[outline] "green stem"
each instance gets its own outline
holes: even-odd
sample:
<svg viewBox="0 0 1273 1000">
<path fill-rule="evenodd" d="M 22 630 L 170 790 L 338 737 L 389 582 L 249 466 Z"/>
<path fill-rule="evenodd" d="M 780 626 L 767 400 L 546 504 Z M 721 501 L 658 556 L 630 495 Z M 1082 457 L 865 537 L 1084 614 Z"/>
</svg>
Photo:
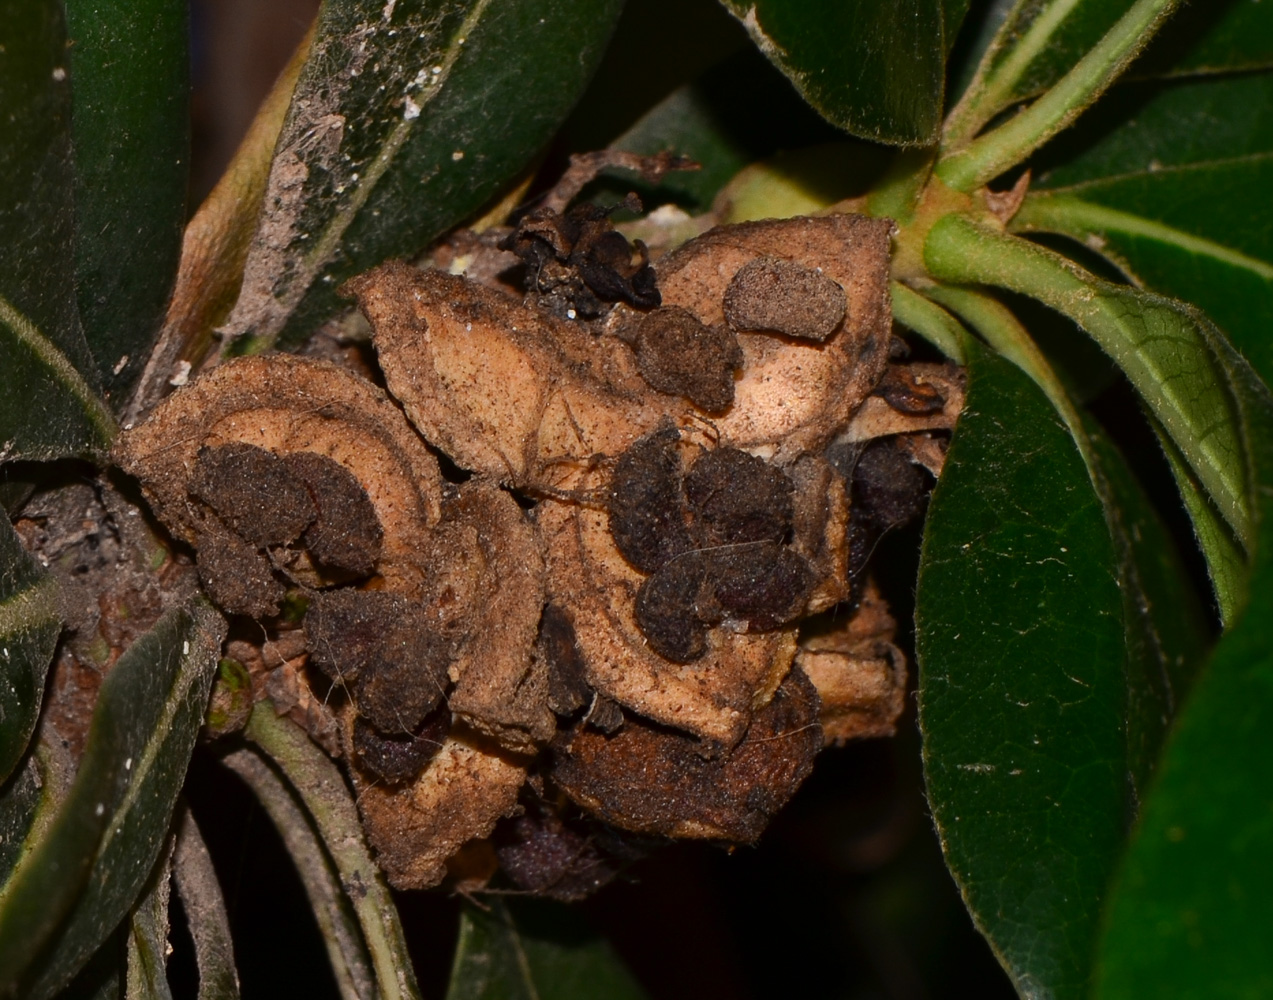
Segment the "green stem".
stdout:
<svg viewBox="0 0 1273 1000">
<path fill-rule="evenodd" d="M 921 148 L 900 151 L 891 162 L 885 175 L 868 196 L 867 205 L 869 214 L 875 217 L 888 217 L 904 224 L 912 214 L 932 170 L 933 150 Z"/>
<path fill-rule="evenodd" d="M 1007 44 L 1016 21 L 1010 17 L 1005 21 L 988 47 L 974 79 L 947 118 L 943 134 L 943 147 L 950 149 L 958 148 L 974 137 L 993 116 L 1011 103 L 1014 90 L 1027 69 L 1047 46 L 1056 31 L 1081 0 L 1055 0 L 1038 15 L 1002 61 L 992 69 L 990 65 L 996 55 Z"/>
<path fill-rule="evenodd" d="M 924 263 L 937 280 L 961 284 L 989 284 L 1028 295 L 1074 320 L 1119 364 L 1181 451 L 1244 545 L 1249 544 L 1251 525 L 1247 494 L 1243 445 L 1224 373 L 1219 369 L 1207 338 L 1213 332 L 1204 316 L 1176 302 L 1138 290 L 1101 281 L 1063 257 L 1020 238 L 1007 235 L 950 214 L 931 227 L 924 248 Z"/>
<path fill-rule="evenodd" d="M 943 158 L 937 165 L 936 173 L 949 187 L 966 192 L 976 189 L 1022 161 L 1051 137 L 1064 129 L 1116 79 L 1178 5 L 1179 0 L 1139 0 L 1065 76 L 1027 108 L 1002 125 Z"/>
<path fill-rule="evenodd" d="M 1100 491 L 1104 487 L 1095 481 L 1095 462 L 1090 442 L 1078 412 L 1055 371 L 1026 329 L 1008 308 L 989 295 L 968 289 L 939 285 L 924 291 L 929 298 L 949 308 L 984 338 L 989 345 L 1023 371 L 1040 387 L 1065 423 Z"/>
<path fill-rule="evenodd" d="M 377 978 L 381 1000 L 419 1000 L 419 993 L 393 899 L 365 845 L 356 806 L 336 765 L 296 724 L 276 716 L 268 704 L 258 702 L 243 732 L 275 763 L 302 800 L 334 862 L 364 934 Z"/>
<path fill-rule="evenodd" d="M 969 335 L 959 321 L 929 299 L 899 281 L 891 281 L 892 315 L 897 322 L 918 333 L 944 354 L 959 364 L 964 364 L 963 338 Z"/>
</svg>

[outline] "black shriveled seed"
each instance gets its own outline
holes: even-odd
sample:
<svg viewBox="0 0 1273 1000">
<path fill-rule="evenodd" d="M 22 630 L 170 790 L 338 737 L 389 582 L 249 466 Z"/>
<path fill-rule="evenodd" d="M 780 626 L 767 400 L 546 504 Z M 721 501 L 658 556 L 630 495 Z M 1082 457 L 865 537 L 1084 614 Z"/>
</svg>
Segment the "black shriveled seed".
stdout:
<svg viewBox="0 0 1273 1000">
<path fill-rule="evenodd" d="M 637 327 L 635 345 L 638 366 L 644 380 L 657 391 L 685 397 L 705 412 L 716 413 L 724 411 L 733 403 L 735 390 L 734 373 L 743 363 L 742 351 L 733 332 L 724 325 L 708 327 L 687 310 L 677 307 L 667 307 L 647 313 Z"/>
<path fill-rule="evenodd" d="M 685 664 L 700 658 L 706 651 L 706 626 L 698 619 L 696 608 L 699 592 L 704 580 L 705 563 L 701 553 L 692 552 L 668 563 L 644 581 L 637 595 L 634 612 L 637 625 L 649 645 L 657 654 L 670 661 Z"/>
<path fill-rule="evenodd" d="M 319 564 L 360 576 L 369 575 L 374 569 L 380 550 L 383 531 L 370 498 L 352 473 L 344 466 L 328 457 L 312 452 L 297 452 L 285 456 L 283 461 L 288 469 L 308 490 L 317 510 L 317 517 L 302 535 L 302 543 Z"/>
<path fill-rule="evenodd" d="M 683 473 L 676 446 L 680 434 L 673 427 L 666 427 L 639 439 L 622 454 L 616 464 L 610 483 L 609 528 L 614 542 L 626 559 L 641 572 L 650 573 L 692 547 L 684 516 Z"/>
<path fill-rule="evenodd" d="M 792 482 L 783 471 L 759 458 L 735 448 L 723 447 L 700 455 L 685 480 L 685 492 L 694 518 L 693 530 L 700 548 L 760 541 L 782 541 L 790 530 L 794 515 Z"/>
<path fill-rule="evenodd" d="M 285 588 L 273 575 L 269 561 L 259 550 L 211 518 L 196 538 L 198 576 L 201 584 L 212 600 L 225 612 L 263 619 L 277 615 L 286 592 Z"/>
<path fill-rule="evenodd" d="M 380 662 L 361 673 L 353 688 L 353 697 L 359 713 L 384 734 L 413 732 L 442 699 L 448 679 L 447 670 L 451 654 L 451 648 L 435 638 L 423 616 L 417 613 L 397 622 L 385 637 Z"/>
<path fill-rule="evenodd" d="M 401 784 L 412 779 L 424 769 L 442 746 L 450 727 L 450 713 L 443 707 L 430 714 L 416 731 L 407 735 L 385 736 L 362 718 L 355 718 L 352 736 L 354 764 L 389 785 Z"/>
<path fill-rule="evenodd" d="M 819 272 L 796 262 L 773 257 L 759 257 L 740 268 L 727 287 L 724 298 L 724 311 L 728 324 L 736 331 L 772 332 L 822 342 L 832 335 L 844 319 L 847 309 L 847 299 L 843 288 L 835 281 Z"/>
<path fill-rule="evenodd" d="M 806 560 L 790 548 L 772 541 L 712 551 L 710 571 L 714 598 L 727 617 L 745 619 L 751 631 L 767 631 L 787 624 L 800 614 L 816 581 L 816 576 Z M 700 615 L 706 611 L 700 600 Z"/>
<path fill-rule="evenodd" d="M 255 546 L 286 544 L 296 539 L 316 517 L 318 512 L 308 490 L 289 470 L 278 456 L 264 449 L 245 443 L 232 443 L 224 445 L 200 448 L 189 490 L 210 506 L 228 527 Z"/>
<path fill-rule="evenodd" d="M 539 640 L 541 653 L 548 666 L 548 705 L 557 716 L 568 717 L 587 706 L 592 699 L 593 693 L 584 676 L 584 660 L 577 646 L 574 628 L 569 615 L 556 605 L 550 604 L 545 607 L 541 620 Z"/>
</svg>

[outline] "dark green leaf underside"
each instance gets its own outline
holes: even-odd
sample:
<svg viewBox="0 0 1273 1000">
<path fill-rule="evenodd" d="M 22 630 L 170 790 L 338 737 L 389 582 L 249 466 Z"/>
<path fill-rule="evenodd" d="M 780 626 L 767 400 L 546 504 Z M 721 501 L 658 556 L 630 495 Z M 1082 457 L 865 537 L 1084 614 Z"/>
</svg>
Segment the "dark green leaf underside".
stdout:
<svg viewBox="0 0 1273 1000">
<path fill-rule="evenodd" d="M 1273 400 L 1239 359 L 1229 357 L 1229 369 L 1235 376 L 1256 480 L 1258 530 L 1249 606 L 1220 644 L 1179 717 L 1154 786 L 1145 804 L 1140 826 L 1112 894 L 1106 932 L 1099 951 L 1099 997 L 1110 1000 L 1156 996 L 1172 1000 L 1263 997 L 1273 994 L 1273 956 L 1267 947 L 1267 928 L 1273 924 L 1273 868 L 1267 862 L 1273 851 L 1273 757 L 1268 752 L 1268 734 L 1273 724 L 1273 541 Z"/>
<path fill-rule="evenodd" d="M 566 0 L 546 6 L 508 0 L 326 0 L 309 62 L 302 72 L 278 145 L 264 208 L 268 222 L 257 235 L 248 260 L 243 290 L 227 326 L 234 335 L 250 333 L 260 342 L 294 342 L 342 304 L 335 289 L 346 278 L 394 256 L 409 256 L 483 205 L 518 173 L 547 141 L 583 89 L 599 59 L 621 7 L 620 0 Z"/>
<path fill-rule="evenodd" d="M 18 763 L 34 729 L 42 699 L 46 674 L 61 627 L 55 587 L 48 576 L 22 546 L 7 517 L 0 517 L 0 789 Z"/>
<path fill-rule="evenodd" d="M 896 145 L 924 145 L 935 140 L 942 109 L 945 45 L 943 24 L 959 20 L 958 3 L 943 5 L 937 0 L 858 0 L 852 4 L 836 0 L 723 0 L 727 8 L 742 21 L 763 53 L 790 78 L 798 90 L 829 122 L 859 137 Z"/>
<path fill-rule="evenodd" d="M 101 451 L 110 433 L 110 420 L 96 394 L 96 369 L 82 333 L 76 311 L 73 246 L 73 177 L 70 140 L 70 88 L 61 6 L 54 0 L 0 0 L 0 119 L 6 123 L 0 147 L 0 345 L 0 355 L 6 360 L 0 371 L 0 459 L 23 458 L 42 459 Z"/>
<path fill-rule="evenodd" d="M 1126 695 L 1122 600 L 1116 577 L 1116 558 L 1099 501 L 1072 438 L 1041 391 L 1010 363 L 979 348 L 970 351 L 968 398 L 928 514 L 917 599 L 917 649 L 920 665 L 919 705 L 929 797 L 947 859 L 976 921 L 1019 987 L 1029 995 L 1080 997 L 1087 982 L 1102 893 L 1122 844 L 1129 807 L 1125 732 Z"/>
<path fill-rule="evenodd" d="M 31 1000 L 50 997 L 64 986 L 108 937 L 139 896 L 158 855 L 206 706 L 223 631 L 222 618 L 200 599 L 188 609 L 173 610 L 125 652 L 102 685 L 75 782 L 45 836 L 24 857 L 0 896 L 0 993 L 16 988 Z"/>
<path fill-rule="evenodd" d="M 588 932 L 580 917 L 560 904 L 545 901 L 488 899 L 489 909 L 466 905 L 461 916 L 460 934 L 446 1000 L 575 1000 L 584 996 L 594 1000 L 641 1000 L 645 995 L 605 941 Z"/>
<path fill-rule="evenodd" d="M 87 340 L 101 367 L 98 374 L 116 411 L 143 370 L 176 274 L 184 218 L 189 156 L 188 4 L 179 0 L 66 0 L 74 102 L 72 117 L 75 174 L 76 272 L 79 311 Z"/>
</svg>

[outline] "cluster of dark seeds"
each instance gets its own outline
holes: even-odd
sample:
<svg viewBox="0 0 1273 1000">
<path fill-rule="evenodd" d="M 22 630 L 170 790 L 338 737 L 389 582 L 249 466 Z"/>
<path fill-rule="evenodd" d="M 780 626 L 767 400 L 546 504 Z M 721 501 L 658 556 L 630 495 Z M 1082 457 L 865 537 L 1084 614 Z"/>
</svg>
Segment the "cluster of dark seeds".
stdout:
<svg viewBox="0 0 1273 1000">
<path fill-rule="evenodd" d="M 678 448 L 680 433 L 667 426 L 638 440 L 618 459 L 610 485 L 609 529 L 618 549 L 635 568 L 648 575 L 637 594 L 635 614 L 637 624 L 652 649 L 668 660 L 688 664 L 707 652 L 706 630 L 729 619 L 755 632 L 778 628 L 797 617 L 817 579 L 810 565 L 788 545 L 793 519 L 793 485 L 784 471 L 738 449 L 724 447 L 702 453 L 686 475 Z"/>
<path fill-rule="evenodd" d="M 638 240 L 634 246 L 610 224 L 609 211 L 584 202 L 562 214 L 550 209 L 540 209 L 525 216 L 513 232 L 499 246 L 517 255 L 526 264 L 525 288 L 542 306 L 562 318 L 588 320 L 604 314 L 612 303 L 623 302 L 643 310 L 661 304 L 655 276 L 645 246 Z"/>
<path fill-rule="evenodd" d="M 286 564 L 284 549 L 305 550 L 316 570 L 335 583 L 371 575 L 380 552 L 382 529 L 370 499 L 354 476 L 338 462 L 317 453 L 299 452 L 281 456 L 245 442 L 201 448 L 189 488 L 193 497 L 208 509 L 209 515 L 201 520 L 198 542 L 200 580 L 214 600 L 227 611 L 261 618 L 276 614 L 287 589 L 274 570 Z"/>
</svg>

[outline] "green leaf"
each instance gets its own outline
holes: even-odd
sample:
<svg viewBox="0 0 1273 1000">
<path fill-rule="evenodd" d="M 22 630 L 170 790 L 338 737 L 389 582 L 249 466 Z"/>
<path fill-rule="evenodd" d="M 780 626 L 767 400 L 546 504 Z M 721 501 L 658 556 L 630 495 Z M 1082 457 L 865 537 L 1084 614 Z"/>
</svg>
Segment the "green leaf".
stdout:
<svg viewBox="0 0 1273 1000">
<path fill-rule="evenodd" d="M 761 51 L 790 79 L 802 96 L 832 124 L 862 138 L 894 145 L 913 146 L 930 144 L 936 139 L 942 113 L 946 24 L 961 21 L 960 4 L 933 0 L 722 0 L 728 10 L 740 19 Z"/>
<path fill-rule="evenodd" d="M 486 898 L 482 908 L 466 903 L 461 915 L 460 932 L 446 1000 L 574 1000 L 585 997 L 601 1000 L 639 999 L 646 996 L 606 942 L 590 932 L 576 913 L 555 902 Z"/>
<path fill-rule="evenodd" d="M 1098 959 L 1098 996 L 1106 1000 L 1151 996 L 1165 998 L 1251 998 L 1273 995 L 1273 957 L 1266 946 L 1267 928 L 1273 924 L 1273 869 L 1267 862 L 1273 851 L 1273 757 L 1268 753 L 1267 736 L 1273 721 L 1273 525 L 1273 399 L 1248 366 L 1231 354 L 1224 359 L 1235 388 L 1252 465 L 1257 531 L 1249 603 L 1226 634 L 1178 718 L 1155 783 L 1144 805 L 1140 824 L 1113 890 Z"/>
<path fill-rule="evenodd" d="M 0 517 L 0 788 L 14 770 L 26 748 L 38 718 L 47 673 L 61 629 L 56 583 L 23 547 L 7 517 Z"/>
<path fill-rule="evenodd" d="M 207 702 L 224 628 L 220 615 L 200 598 L 188 608 L 174 609 L 125 652 L 102 684 L 76 778 L 52 825 L 24 855 L 0 894 L 0 996 L 19 992 L 28 1000 L 44 1000 L 66 985 L 127 914 L 144 887 L 160 851 Z"/>
<path fill-rule="evenodd" d="M 155 867 L 147 890 L 134 908 L 128 919 L 126 990 L 126 1000 L 173 1000 L 166 973 L 169 940 L 169 903 L 171 887 L 171 868 L 169 860 Z"/>
<path fill-rule="evenodd" d="M 1132 7 L 1135 0 L 1019 0 L 1000 24 L 972 80 L 946 123 L 945 134 L 951 146 L 967 142 L 997 115 L 1017 103 L 1039 95 L 1055 85 Z M 1273 65 L 1273 12 L 1259 0 L 1233 0 L 1217 3 L 1184 5 L 1164 27 L 1129 71 L 1139 77 L 1255 69 Z"/>
<path fill-rule="evenodd" d="M 1040 157 L 1041 174 L 1013 223 L 1014 230 L 1060 232 L 1100 252 L 1142 285 L 1198 305 L 1224 330 L 1264 377 L 1273 377 L 1273 340 L 1267 333 L 1273 314 L 1273 226 L 1251 207 L 1264 203 L 1273 180 L 1273 75 L 1263 74 L 1126 89 L 1105 109 Z"/>
<path fill-rule="evenodd" d="M 672 199 L 692 213 L 706 212 L 721 189 L 743 168 L 783 150 L 794 150 L 843 138 L 794 93 L 784 78 L 751 47 L 714 67 L 693 83 L 674 90 L 610 145 L 614 148 L 651 156 L 667 149 L 688 156 L 702 165 L 698 171 L 678 171 L 667 174 L 652 193 L 643 183 L 604 183 L 610 204 L 617 202 L 629 190 L 635 190 L 647 199 L 647 208 L 658 202 L 649 198 L 647 192 L 662 200 Z M 849 147 L 862 152 L 874 149 L 861 143 Z"/>
<path fill-rule="evenodd" d="M 189 808 L 184 808 L 178 822 L 172 866 L 174 885 L 181 900 L 193 944 L 199 979 L 198 1000 L 239 1000 L 239 984 L 226 905 L 209 852 Z"/>
<path fill-rule="evenodd" d="M 1010 362 L 970 344 L 968 398 L 931 503 L 923 546 L 916 608 L 920 716 L 929 799 L 947 860 L 977 924 L 1024 996 L 1078 997 L 1085 991 L 1102 894 L 1123 842 L 1129 808 L 1124 635 L 1116 556 L 1098 497 L 1074 441 L 1043 392 Z"/>
<path fill-rule="evenodd" d="M 1181 451 L 1240 540 L 1249 538 L 1250 518 L 1241 441 L 1225 381 L 1209 345 L 1219 334 L 1205 316 L 1191 307 L 1143 291 L 1102 281 L 1059 255 L 1018 238 L 999 233 L 951 214 L 936 222 L 925 241 L 925 264 L 935 277 L 952 282 L 989 284 L 1028 295 L 1071 318 L 1092 336 L 1119 365 Z"/>
<path fill-rule="evenodd" d="M 65 0 L 73 98 L 71 122 L 74 156 L 76 292 L 85 336 L 100 365 L 99 376 L 117 411 L 141 374 L 175 278 L 183 228 L 190 146 L 187 4 L 171 0 Z"/>
<path fill-rule="evenodd" d="M 258 230 L 248 257 L 241 294 L 225 326 L 230 337 L 252 334 L 254 349 L 282 338 L 294 343 L 341 304 L 334 291 L 341 281 L 390 257 L 411 255 L 479 208 L 524 167 L 560 123 L 594 70 L 620 9 L 622 0 L 565 0 L 545 6 L 505 0 L 325 0 L 309 62 L 302 72 L 278 143 Z"/>
<path fill-rule="evenodd" d="M 227 754 L 221 761 L 245 782 L 276 828 L 306 892 L 311 910 L 324 942 L 335 981 L 343 1000 L 358 1000 L 376 994 L 375 978 L 357 920 L 350 911 L 349 901 L 338 874 L 318 832 L 295 792 L 259 754 L 248 748 Z"/>
<path fill-rule="evenodd" d="M 113 433 L 113 420 L 97 393 L 96 369 L 80 327 L 75 301 L 73 176 L 70 141 L 70 89 L 61 5 L 55 0 L 0 0 L 0 119 L 6 123 L 0 149 L 0 335 L 0 460 L 15 458 L 47 459 L 71 455 L 94 455 L 104 452 Z"/>
<path fill-rule="evenodd" d="M 1105 496 L 1106 515 L 1120 560 L 1120 579 L 1128 653 L 1127 747 L 1129 771 L 1137 797 L 1142 798 L 1172 720 L 1209 650 L 1212 637 L 1197 591 L 1171 535 L 1121 453 L 1104 434 L 1090 427 L 1088 435 Z"/>
<path fill-rule="evenodd" d="M 317 746 L 301 728 L 286 718 L 279 718 L 267 703 L 258 701 L 243 733 L 274 762 L 303 804 L 336 869 L 360 925 L 372 962 L 379 996 L 389 1000 L 418 1000 L 420 995 L 395 905 L 382 873 L 372 859 L 363 835 L 357 807 L 340 770 L 323 749 Z"/>
</svg>

